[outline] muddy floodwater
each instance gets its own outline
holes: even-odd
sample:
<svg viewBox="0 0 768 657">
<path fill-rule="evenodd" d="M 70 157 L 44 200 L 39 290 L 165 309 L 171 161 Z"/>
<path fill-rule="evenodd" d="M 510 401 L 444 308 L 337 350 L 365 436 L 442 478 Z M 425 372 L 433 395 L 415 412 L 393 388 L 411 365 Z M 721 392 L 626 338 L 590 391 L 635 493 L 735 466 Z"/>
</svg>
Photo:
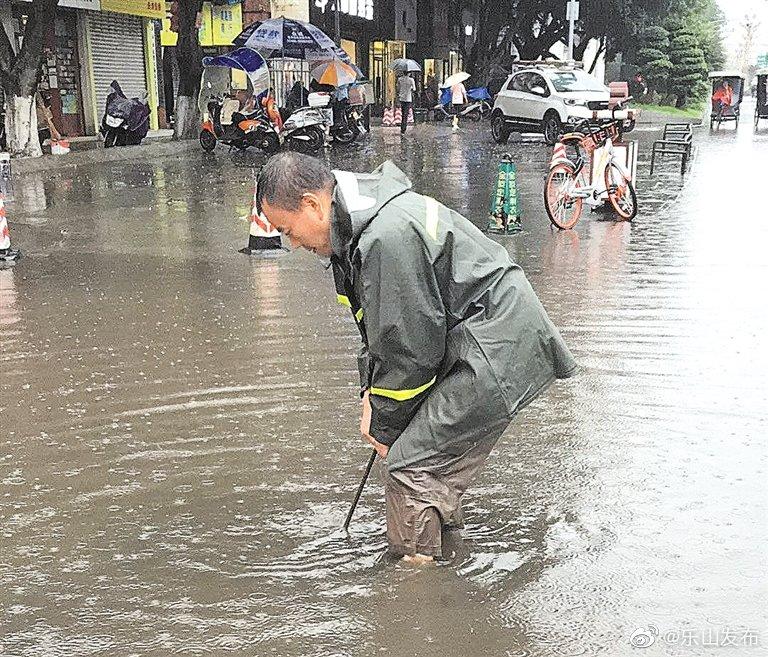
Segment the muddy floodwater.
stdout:
<svg viewBox="0 0 768 657">
<path fill-rule="evenodd" d="M 759 655 L 766 651 L 768 537 L 766 509 L 768 209 L 765 200 L 768 128 L 756 136 L 746 119 L 739 128 L 696 129 L 694 163 L 684 179 L 671 159 L 649 177 L 650 142 L 659 132 L 640 127 L 639 215 L 631 225 L 587 211 L 574 231 L 551 231 L 543 211 L 542 186 L 551 150 L 537 141 L 493 145 L 488 126 L 419 126 L 402 139 L 397 130 L 377 129 L 364 143 L 327 154 L 334 167 L 365 170 L 390 157 L 412 178 L 415 186 L 484 225 L 498 160 L 508 150 L 519 165 L 525 231 L 500 239 L 523 268 L 583 369 L 578 377 L 552 387 L 513 422 L 465 499 L 467 555 L 453 563 L 421 570 L 381 558 L 385 548 L 383 493 L 377 478 L 368 483 L 348 538 L 338 533 L 369 453 L 358 437 L 357 332 L 347 310 L 337 305 L 329 272 L 310 254 L 294 253 L 271 259 L 244 257 L 253 174 L 262 157 L 192 149 L 174 156 L 51 169 L 17 176 L 8 212 L 14 244 L 26 253 L 15 269 L 0 272 L 0 655 L 39 657 L 208 655 L 334 657 L 379 655 L 541 657 L 564 655 Z"/>
</svg>

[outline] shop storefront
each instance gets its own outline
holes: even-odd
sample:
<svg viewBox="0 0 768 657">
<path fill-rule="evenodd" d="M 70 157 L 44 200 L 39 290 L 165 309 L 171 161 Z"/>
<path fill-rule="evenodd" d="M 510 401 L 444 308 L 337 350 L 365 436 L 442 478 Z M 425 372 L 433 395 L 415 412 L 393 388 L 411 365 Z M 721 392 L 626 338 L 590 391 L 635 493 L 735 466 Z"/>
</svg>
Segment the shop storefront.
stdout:
<svg viewBox="0 0 768 657">
<path fill-rule="evenodd" d="M 396 77 L 391 68 L 392 62 L 396 59 L 405 57 L 406 47 L 405 41 L 375 41 L 370 45 L 369 58 L 369 77 L 373 86 L 376 105 L 390 106 L 396 104 Z"/>
<path fill-rule="evenodd" d="M 106 100 L 112 80 L 117 80 L 128 97 L 141 97 L 146 93 L 151 112 L 150 127 L 156 130 L 158 126 L 157 107 L 158 103 L 157 68 L 155 53 L 155 30 L 152 20 L 165 18 L 165 7 L 162 0 L 100 0 L 101 12 L 87 12 L 85 19 L 85 32 L 89 57 L 87 71 L 91 89 L 91 108 L 93 119 L 97 127 L 104 110 Z"/>
<path fill-rule="evenodd" d="M 68 136 L 83 136 L 86 130 L 85 117 L 80 71 L 80 48 L 77 9 L 99 9 L 99 0 L 60 0 L 52 30 L 45 36 L 43 60 L 38 87 L 41 99 L 50 109 L 54 125 L 59 132 Z M 20 48 L 30 5 L 29 1 L 23 0 L 12 4 L 11 17 L 16 49 Z"/>
</svg>

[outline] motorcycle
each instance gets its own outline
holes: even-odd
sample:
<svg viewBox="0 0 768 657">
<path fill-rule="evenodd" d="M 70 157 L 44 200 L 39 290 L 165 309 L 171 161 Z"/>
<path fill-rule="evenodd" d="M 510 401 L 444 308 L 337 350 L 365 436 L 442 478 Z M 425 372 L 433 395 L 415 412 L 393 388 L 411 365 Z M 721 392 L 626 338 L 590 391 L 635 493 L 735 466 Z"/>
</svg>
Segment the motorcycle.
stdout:
<svg viewBox="0 0 768 657">
<path fill-rule="evenodd" d="M 207 104 L 207 116 L 203 123 L 199 138 L 202 149 L 209 153 L 214 150 L 218 142 L 242 151 L 252 146 L 256 147 L 268 154 L 274 153 L 279 149 L 281 142 L 277 130 L 263 110 L 259 109 L 243 112 L 239 111 L 239 101 L 232 99 L 224 99 L 220 97 L 212 97 Z M 237 105 L 238 110 L 233 111 L 227 106 L 231 103 Z M 229 116 L 223 118 L 224 110 Z"/>
<path fill-rule="evenodd" d="M 110 92 L 107 97 L 105 105 L 105 112 L 102 119 L 100 132 L 104 135 L 104 148 L 116 146 L 137 145 L 141 144 L 149 129 L 149 122 L 150 110 L 145 96 L 141 99 L 135 97 L 130 99 L 126 97 L 116 79 L 110 86 Z"/>
</svg>

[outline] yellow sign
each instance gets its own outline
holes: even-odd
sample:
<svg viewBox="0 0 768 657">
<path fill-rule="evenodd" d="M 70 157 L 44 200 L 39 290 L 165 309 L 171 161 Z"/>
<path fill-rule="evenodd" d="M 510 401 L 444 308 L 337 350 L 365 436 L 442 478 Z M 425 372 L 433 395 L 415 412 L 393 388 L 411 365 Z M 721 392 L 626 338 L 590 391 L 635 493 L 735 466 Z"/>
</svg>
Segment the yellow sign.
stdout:
<svg viewBox="0 0 768 657">
<path fill-rule="evenodd" d="M 240 4 L 224 6 L 212 6 L 210 2 L 205 2 L 200 13 L 200 26 L 198 32 L 198 38 L 201 46 L 227 46 L 232 45 L 232 41 L 239 35 L 243 28 L 242 21 L 242 8 Z M 178 39 L 178 34 L 170 30 L 170 19 L 164 19 L 162 23 L 161 40 L 161 46 L 176 46 Z"/>
<path fill-rule="evenodd" d="M 242 9 L 240 4 L 219 6 L 213 6 L 208 1 L 203 5 L 201 26 L 199 32 L 199 42 L 201 46 L 225 46 L 232 45 L 232 41 L 242 32 Z"/>
<path fill-rule="evenodd" d="M 161 46 L 166 47 L 171 46 L 176 46 L 178 41 L 178 34 L 170 29 L 170 19 L 164 18 L 162 21 L 162 29 L 160 33 L 161 42 Z"/>
<path fill-rule="evenodd" d="M 101 7 L 102 11 L 108 11 L 146 17 L 156 19 L 163 19 L 166 15 L 164 0 L 101 0 Z"/>
</svg>

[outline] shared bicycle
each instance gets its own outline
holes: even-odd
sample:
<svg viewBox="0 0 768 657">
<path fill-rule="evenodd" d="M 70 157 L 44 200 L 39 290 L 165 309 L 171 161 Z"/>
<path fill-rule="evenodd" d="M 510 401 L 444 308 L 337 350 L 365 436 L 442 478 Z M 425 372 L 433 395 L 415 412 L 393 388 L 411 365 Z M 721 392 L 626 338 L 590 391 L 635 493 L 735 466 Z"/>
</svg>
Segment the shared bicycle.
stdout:
<svg viewBox="0 0 768 657">
<path fill-rule="evenodd" d="M 593 120 L 583 120 L 576 124 L 573 131 L 563 135 L 556 146 L 544 190 L 545 208 L 552 224 L 561 229 L 572 229 L 580 218 L 584 204 L 594 208 L 604 204 L 606 199 L 621 220 L 631 220 L 637 215 L 637 199 L 630 172 L 620 158 L 615 147 L 625 129 L 625 122 L 632 117 L 619 106 L 611 111 L 609 119 L 600 119 L 597 112 Z"/>
</svg>

